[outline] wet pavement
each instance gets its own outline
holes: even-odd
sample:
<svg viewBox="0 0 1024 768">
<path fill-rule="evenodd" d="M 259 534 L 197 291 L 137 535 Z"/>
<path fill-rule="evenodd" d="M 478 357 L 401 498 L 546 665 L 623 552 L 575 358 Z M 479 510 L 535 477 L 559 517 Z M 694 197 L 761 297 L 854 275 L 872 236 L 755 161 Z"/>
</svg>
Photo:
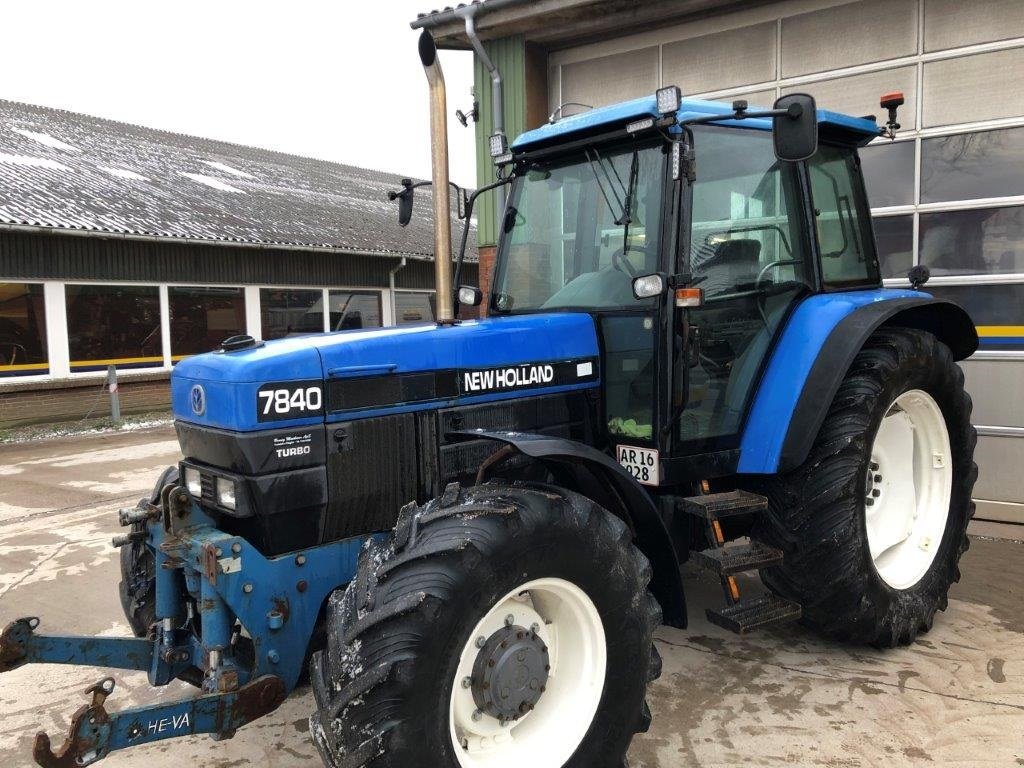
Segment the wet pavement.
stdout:
<svg viewBox="0 0 1024 768">
<path fill-rule="evenodd" d="M 651 688 L 652 730 L 636 739 L 629 757 L 634 768 L 710 766 L 1024 766 L 1024 543 L 1010 539 L 976 538 L 962 562 L 963 580 L 953 589 L 948 610 L 937 617 L 934 629 L 908 648 L 887 651 L 838 646 L 794 626 L 740 639 L 705 622 L 702 609 L 721 599 L 717 583 L 690 575 L 687 584 L 692 625 L 685 631 L 661 627 L 656 638 L 664 660 L 664 674 Z M 43 617 L 42 631 L 128 635 L 117 597 L 118 564 L 109 539 L 120 531 L 114 511 L 145 495 L 163 467 L 179 458 L 172 428 L 86 437 L 0 447 L 0 623 L 26 614 Z M 205 736 L 158 743 L 113 755 L 101 764 L 109 767 L 198 765 L 226 768 L 245 765 L 319 767 L 305 724 L 313 701 L 308 689 L 300 689 L 275 713 L 241 729 L 234 739 L 218 743 Z M 71 714 L 85 699 L 80 692 L 105 674 L 98 669 L 38 665 L 0 676 L 0 766 L 30 766 L 31 739 L 37 730 L 46 730 L 59 744 Z M 162 689 L 150 689 L 143 674 L 116 672 L 118 687 L 108 703 L 112 710 L 193 695 L 195 689 L 178 682 Z M 997 534 L 1013 537 L 1022 529 L 1001 525 Z"/>
</svg>

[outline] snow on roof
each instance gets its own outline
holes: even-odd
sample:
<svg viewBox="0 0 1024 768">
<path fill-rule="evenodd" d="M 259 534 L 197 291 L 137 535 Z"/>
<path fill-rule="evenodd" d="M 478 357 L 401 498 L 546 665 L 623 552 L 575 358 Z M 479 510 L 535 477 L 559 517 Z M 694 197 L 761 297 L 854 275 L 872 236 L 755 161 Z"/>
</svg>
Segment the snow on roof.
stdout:
<svg viewBox="0 0 1024 768">
<path fill-rule="evenodd" d="M 397 224 L 397 205 L 387 199 L 387 192 L 402 188 L 399 175 L 121 123 L 71 112 L 0 100 L 0 224 L 240 243 L 301 246 L 424 259 L 433 258 L 433 219 L 429 188 L 418 190 L 413 219 L 405 229 Z M 452 197 L 453 233 L 456 243 L 463 223 L 455 217 L 456 200 Z M 476 260 L 475 246 L 468 248 L 467 260 Z"/>
<path fill-rule="evenodd" d="M 184 172 L 180 174 L 196 182 L 207 186 L 217 190 L 235 193 L 243 193 L 243 191 L 215 178 L 202 174 Z"/>
</svg>

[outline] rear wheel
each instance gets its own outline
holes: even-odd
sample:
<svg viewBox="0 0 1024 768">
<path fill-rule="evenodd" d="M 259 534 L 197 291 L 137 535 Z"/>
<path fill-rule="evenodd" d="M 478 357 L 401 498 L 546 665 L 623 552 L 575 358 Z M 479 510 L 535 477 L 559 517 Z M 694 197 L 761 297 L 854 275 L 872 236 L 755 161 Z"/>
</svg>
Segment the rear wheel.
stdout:
<svg viewBox="0 0 1024 768">
<path fill-rule="evenodd" d="M 314 656 L 311 674 L 318 710 L 311 719 L 311 733 L 327 765 L 339 768 L 429 766 L 449 768 L 507 768 L 524 764 L 540 768 L 621 766 L 634 733 L 647 727 L 650 717 L 644 699 L 647 683 L 661 672 L 651 633 L 660 621 L 660 610 L 646 589 L 652 573 L 646 559 L 633 545 L 625 524 L 583 496 L 550 486 L 488 485 L 462 490 L 453 483 L 439 500 L 405 509 L 390 540 L 370 544 L 363 553 L 355 580 L 329 606 L 327 650 Z"/>
<path fill-rule="evenodd" d="M 785 550 L 784 563 L 763 573 L 765 582 L 776 592 L 803 605 L 804 622 L 838 639 L 887 646 L 906 644 L 931 627 L 935 612 L 946 608 L 949 586 L 960 577 L 958 561 L 969 544 L 965 530 L 974 510 L 970 495 L 978 472 L 972 456 L 977 437 L 970 423 L 971 402 L 963 387 L 963 375 L 947 347 L 928 332 L 887 327 L 874 333 L 855 359 L 837 393 L 806 462 L 791 473 L 765 479 L 759 490 L 769 498 L 769 511 L 757 525 L 755 536 Z"/>
</svg>

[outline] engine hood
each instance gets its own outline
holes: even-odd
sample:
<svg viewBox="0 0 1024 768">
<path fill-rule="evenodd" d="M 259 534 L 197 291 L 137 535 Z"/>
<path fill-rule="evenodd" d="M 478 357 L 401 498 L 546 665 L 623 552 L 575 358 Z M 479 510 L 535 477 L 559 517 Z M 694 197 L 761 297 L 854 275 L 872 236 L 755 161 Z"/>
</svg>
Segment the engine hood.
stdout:
<svg viewBox="0 0 1024 768">
<path fill-rule="evenodd" d="M 598 383 L 598 343 L 593 318 L 580 312 L 491 318 L 441 327 L 434 324 L 331 333 L 276 340 L 245 351 L 206 353 L 179 361 L 171 377 L 174 418 L 210 427 L 248 431 L 362 418 L 389 413 L 442 407 L 457 402 L 477 402 L 593 386 Z"/>
</svg>

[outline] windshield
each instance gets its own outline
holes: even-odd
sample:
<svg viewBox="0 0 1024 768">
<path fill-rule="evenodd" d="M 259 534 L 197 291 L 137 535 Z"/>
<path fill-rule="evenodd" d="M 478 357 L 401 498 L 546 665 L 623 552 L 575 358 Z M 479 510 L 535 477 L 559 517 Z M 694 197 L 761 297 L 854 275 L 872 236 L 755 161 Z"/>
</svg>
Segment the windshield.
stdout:
<svg viewBox="0 0 1024 768">
<path fill-rule="evenodd" d="M 640 147 L 633 145 L 581 149 L 555 160 L 535 163 L 515 181 L 506 211 L 495 283 L 494 307 L 498 312 L 577 308 L 616 308 L 649 306 L 652 299 L 636 300 L 632 292 L 632 277 L 657 271 L 664 182 L 665 154 L 662 144 Z"/>
</svg>

